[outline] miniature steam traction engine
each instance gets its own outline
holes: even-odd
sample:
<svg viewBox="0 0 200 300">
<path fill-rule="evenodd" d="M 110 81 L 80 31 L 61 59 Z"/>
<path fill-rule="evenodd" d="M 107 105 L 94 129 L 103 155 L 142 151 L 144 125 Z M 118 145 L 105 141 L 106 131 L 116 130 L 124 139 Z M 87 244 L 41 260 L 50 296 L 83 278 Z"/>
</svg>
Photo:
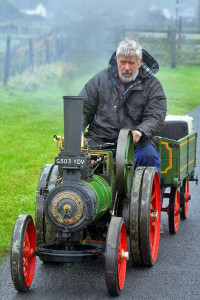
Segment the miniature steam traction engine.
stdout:
<svg viewBox="0 0 200 300">
<path fill-rule="evenodd" d="M 131 129 L 121 129 L 117 145 L 107 143 L 99 145 L 98 149 L 88 149 L 87 142 L 82 137 L 82 121 L 83 97 L 64 97 L 64 137 L 54 136 L 58 143 L 59 153 L 55 160 L 55 164 L 46 164 L 42 170 L 38 185 L 36 202 L 35 225 L 30 215 L 19 215 L 14 227 L 11 248 L 11 270 L 13 283 L 18 291 L 28 291 L 34 276 L 36 255 L 43 261 L 60 262 L 78 262 L 94 260 L 101 255 L 105 255 L 106 284 L 110 294 L 118 296 L 123 288 L 126 271 L 126 263 L 129 257 L 127 249 L 127 235 L 129 235 L 132 260 L 135 265 L 153 265 L 157 257 L 159 245 L 160 229 L 161 201 L 160 197 L 161 193 L 159 176 L 156 167 L 139 167 L 134 170 L 134 148 Z M 182 216 L 186 218 L 188 206 L 189 194 L 188 180 L 193 179 L 196 150 L 196 132 L 191 136 L 187 136 L 184 143 L 190 145 L 190 156 L 193 160 L 189 165 L 189 171 L 182 176 L 180 169 L 180 165 L 174 166 L 177 156 L 181 154 L 174 150 L 181 149 L 179 142 L 165 138 L 159 138 L 158 149 L 163 157 L 161 183 L 163 197 L 168 195 L 163 192 L 167 186 L 171 187 L 169 208 L 165 209 L 168 213 L 170 222 L 169 231 L 174 234 L 177 230 L 177 220 L 180 210 L 178 205 L 180 200 L 178 187 L 181 187 Z"/>
</svg>

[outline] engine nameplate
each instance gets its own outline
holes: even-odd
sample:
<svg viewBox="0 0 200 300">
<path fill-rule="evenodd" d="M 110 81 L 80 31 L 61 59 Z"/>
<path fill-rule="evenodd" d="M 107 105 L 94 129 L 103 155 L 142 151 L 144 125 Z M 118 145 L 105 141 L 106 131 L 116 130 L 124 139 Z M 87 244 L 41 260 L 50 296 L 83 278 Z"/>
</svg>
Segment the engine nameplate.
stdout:
<svg viewBox="0 0 200 300">
<path fill-rule="evenodd" d="M 73 193 L 69 192 L 62 192 L 57 195 L 53 200 L 51 204 L 51 212 L 53 216 L 59 223 L 64 224 L 73 224 L 77 222 L 81 217 L 83 213 L 83 204 L 81 200 L 78 196 Z M 67 210 L 64 209 L 68 208 L 67 209 Z"/>
</svg>

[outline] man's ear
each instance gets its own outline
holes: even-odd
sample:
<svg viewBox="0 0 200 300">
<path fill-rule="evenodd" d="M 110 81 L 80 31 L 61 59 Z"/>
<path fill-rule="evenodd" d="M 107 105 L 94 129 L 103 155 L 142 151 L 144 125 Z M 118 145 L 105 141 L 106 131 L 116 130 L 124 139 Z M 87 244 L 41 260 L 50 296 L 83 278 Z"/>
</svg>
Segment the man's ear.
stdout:
<svg viewBox="0 0 200 300">
<path fill-rule="evenodd" d="M 139 63 L 139 67 L 140 69 L 143 59 L 144 58 L 141 58 Z"/>
</svg>

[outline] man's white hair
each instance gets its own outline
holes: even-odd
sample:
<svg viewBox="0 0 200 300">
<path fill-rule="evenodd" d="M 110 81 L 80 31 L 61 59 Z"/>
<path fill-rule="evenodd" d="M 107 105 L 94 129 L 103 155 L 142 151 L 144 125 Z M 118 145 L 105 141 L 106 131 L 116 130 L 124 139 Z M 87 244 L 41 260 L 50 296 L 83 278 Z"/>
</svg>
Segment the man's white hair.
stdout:
<svg viewBox="0 0 200 300">
<path fill-rule="evenodd" d="M 126 38 L 120 42 L 117 48 L 116 53 L 117 58 L 119 58 L 119 56 L 132 57 L 134 55 L 136 55 L 138 62 L 139 64 L 139 62 L 142 57 L 142 48 L 139 42 L 138 42 L 134 40 L 128 39 L 130 38 Z"/>
</svg>

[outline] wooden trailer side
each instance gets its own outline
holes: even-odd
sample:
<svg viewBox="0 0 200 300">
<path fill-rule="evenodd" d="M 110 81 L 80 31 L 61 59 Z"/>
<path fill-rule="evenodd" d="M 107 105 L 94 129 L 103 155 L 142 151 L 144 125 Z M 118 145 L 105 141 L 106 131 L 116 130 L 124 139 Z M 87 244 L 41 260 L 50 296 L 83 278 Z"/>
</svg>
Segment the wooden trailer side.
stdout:
<svg viewBox="0 0 200 300">
<path fill-rule="evenodd" d="M 161 159 L 161 186 L 181 186 L 184 179 L 189 178 L 194 174 L 194 169 L 196 161 L 196 143 L 197 133 L 195 132 L 177 141 L 175 140 L 161 137 L 157 137 L 158 144 L 157 149 L 160 155 Z"/>
</svg>

